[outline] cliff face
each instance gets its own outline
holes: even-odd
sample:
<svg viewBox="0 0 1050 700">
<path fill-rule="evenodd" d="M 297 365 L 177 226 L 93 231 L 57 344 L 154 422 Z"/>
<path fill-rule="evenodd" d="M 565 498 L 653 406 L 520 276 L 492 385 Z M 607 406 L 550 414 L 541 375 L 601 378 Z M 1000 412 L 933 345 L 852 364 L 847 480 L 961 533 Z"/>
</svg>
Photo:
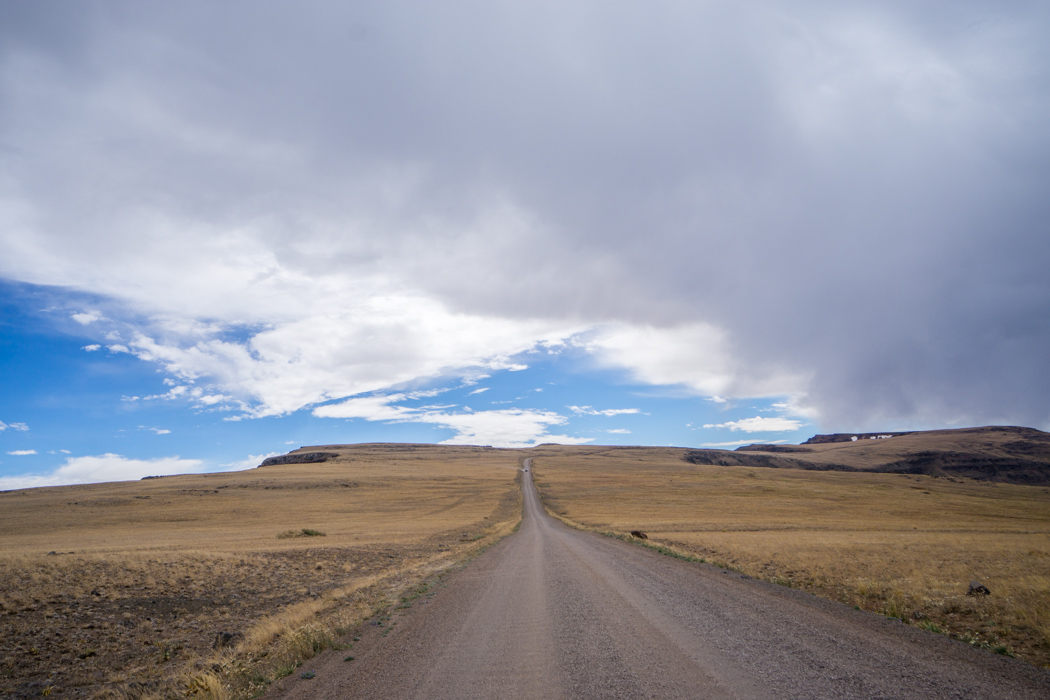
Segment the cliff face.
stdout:
<svg viewBox="0 0 1050 700">
<path fill-rule="evenodd" d="M 281 465 L 298 464 L 321 463 L 339 456 L 337 453 L 327 452 L 301 452 L 271 457 L 264 460 L 259 467 L 263 467 Z"/>
<path fill-rule="evenodd" d="M 692 450 L 683 458 L 695 464 L 846 471 L 863 471 L 963 477 L 990 481 L 1034 485 L 1050 485 L 1050 434 L 1030 428 L 993 426 L 955 430 L 818 435 L 799 446 L 785 445 L 748 445 L 735 451 L 715 450 Z"/>
</svg>

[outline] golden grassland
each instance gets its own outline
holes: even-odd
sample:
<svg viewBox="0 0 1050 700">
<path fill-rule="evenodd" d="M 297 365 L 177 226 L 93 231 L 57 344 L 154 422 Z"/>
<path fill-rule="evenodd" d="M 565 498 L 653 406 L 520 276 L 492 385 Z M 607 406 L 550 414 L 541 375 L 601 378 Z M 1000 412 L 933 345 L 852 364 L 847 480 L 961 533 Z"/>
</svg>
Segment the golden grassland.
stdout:
<svg viewBox="0 0 1050 700">
<path fill-rule="evenodd" d="M 626 537 L 632 529 L 645 532 L 651 545 L 735 569 L 748 575 L 788 585 L 945 634 L 1050 668 L 1050 488 L 895 474 L 833 472 L 694 465 L 682 460 L 685 451 L 671 448 L 544 448 L 534 450 L 533 472 L 548 510 L 577 525 Z M 993 592 L 989 597 L 967 597 L 969 581 L 978 579 Z"/>
<path fill-rule="evenodd" d="M 520 518 L 517 470 L 520 453 L 478 448 L 371 445 L 332 448 L 340 457 L 320 464 L 270 466 L 242 472 L 164 477 L 131 482 L 0 492 L 0 697 L 17 697 L 250 697 L 322 649 L 346 644 L 355 627 L 509 532 Z"/>
</svg>

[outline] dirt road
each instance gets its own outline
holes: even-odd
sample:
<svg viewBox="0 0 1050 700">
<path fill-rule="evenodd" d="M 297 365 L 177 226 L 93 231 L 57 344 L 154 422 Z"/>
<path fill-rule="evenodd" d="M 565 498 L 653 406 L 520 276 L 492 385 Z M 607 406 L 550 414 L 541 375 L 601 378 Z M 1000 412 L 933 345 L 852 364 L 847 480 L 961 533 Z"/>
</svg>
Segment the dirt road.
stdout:
<svg viewBox="0 0 1050 700">
<path fill-rule="evenodd" d="M 528 471 L 524 475 L 524 518 L 519 532 L 502 541 L 449 580 L 433 597 L 421 600 L 392 627 L 373 626 L 352 652 L 354 661 L 342 661 L 348 652 L 328 653 L 300 669 L 317 675 L 303 680 L 298 672 L 272 689 L 270 697 L 295 698 L 1034 698 L 1050 699 L 1050 673 L 900 623 L 706 565 L 683 562 L 620 541 L 570 529 L 544 513 Z"/>
</svg>

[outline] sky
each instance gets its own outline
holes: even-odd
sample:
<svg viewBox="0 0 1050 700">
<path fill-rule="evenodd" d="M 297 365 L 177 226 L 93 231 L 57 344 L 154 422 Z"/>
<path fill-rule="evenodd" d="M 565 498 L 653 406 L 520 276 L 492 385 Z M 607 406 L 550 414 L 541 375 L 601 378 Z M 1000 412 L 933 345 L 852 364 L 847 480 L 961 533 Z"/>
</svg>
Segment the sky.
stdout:
<svg viewBox="0 0 1050 700">
<path fill-rule="evenodd" d="M 542 443 L 718 446 L 801 441 L 816 433 L 928 429 L 1003 424 L 1050 428 L 1050 5 L 1036 2 L 426 2 L 106 1 L 63 4 L 8 0 L 0 5 L 0 489 L 137 478 L 148 475 L 247 468 L 302 445 L 388 441 L 523 447 Z"/>
</svg>

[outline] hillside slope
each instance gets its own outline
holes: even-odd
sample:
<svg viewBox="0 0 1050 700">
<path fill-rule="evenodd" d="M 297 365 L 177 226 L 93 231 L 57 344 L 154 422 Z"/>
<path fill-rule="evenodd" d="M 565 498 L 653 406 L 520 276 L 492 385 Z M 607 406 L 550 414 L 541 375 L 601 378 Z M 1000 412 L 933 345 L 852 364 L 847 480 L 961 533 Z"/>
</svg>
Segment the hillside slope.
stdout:
<svg viewBox="0 0 1050 700">
<path fill-rule="evenodd" d="M 687 461 L 698 464 L 847 471 L 863 471 L 964 477 L 990 481 L 1035 485 L 1050 485 L 1050 434 L 1032 428 L 991 426 L 986 427 L 891 434 L 890 438 L 870 439 L 866 433 L 854 442 L 849 435 L 817 436 L 803 445 L 750 445 L 734 450 L 691 450 L 684 456 Z"/>
</svg>

